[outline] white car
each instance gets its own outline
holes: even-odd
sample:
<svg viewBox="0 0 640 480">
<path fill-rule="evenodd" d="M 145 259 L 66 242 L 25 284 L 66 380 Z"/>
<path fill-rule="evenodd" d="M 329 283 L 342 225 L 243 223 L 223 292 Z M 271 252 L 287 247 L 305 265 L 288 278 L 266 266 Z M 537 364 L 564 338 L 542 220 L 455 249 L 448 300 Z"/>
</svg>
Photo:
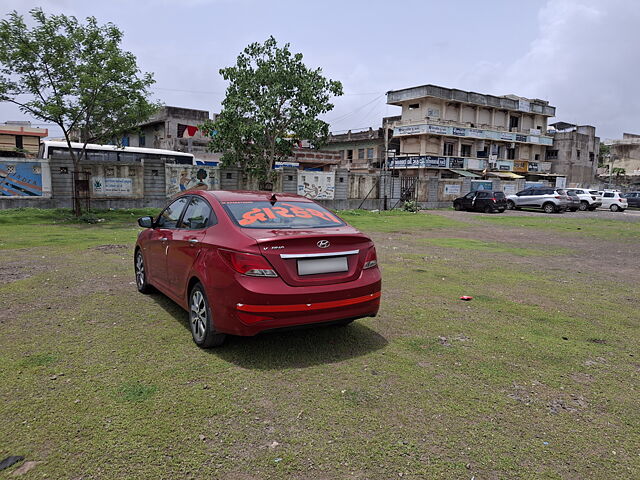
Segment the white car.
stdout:
<svg viewBox="0 0 640 480">
<path fill-rule="evenodd" d="M 602 208 L 609 208 L 612 212 L 623 211 L 628 207 L 627 199 L 621 196 L 621 193 L 618 191 L 608 191 L 604 190 L 602 194 Z"/>
<path fill-rule="evenodd" d="M 579 211 L 586 211 L 587 209 L 592 211 L 603 205 L 602 204 L 602 198 L 599 192 L 594 190 L 590 190 L 581 188 L 574 188 L 566 190 L 569 192 L 573 192 L 577 195 L 580 200 L 580 204 Z"/>
</svg>

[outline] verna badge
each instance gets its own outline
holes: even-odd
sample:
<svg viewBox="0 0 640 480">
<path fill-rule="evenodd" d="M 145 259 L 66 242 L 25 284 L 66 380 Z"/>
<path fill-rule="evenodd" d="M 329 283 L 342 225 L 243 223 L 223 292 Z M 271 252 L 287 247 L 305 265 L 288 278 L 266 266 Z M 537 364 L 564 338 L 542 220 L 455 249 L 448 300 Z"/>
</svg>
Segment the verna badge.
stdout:
<svg viewBox="0 0 640 480">
<path fill-rule="evenodd" d="M 317 242 L 317 246 L 320 248 L 327 248 L 330 246 L 330 242 L 327 240 L 321 240 Z"/>
</svg>

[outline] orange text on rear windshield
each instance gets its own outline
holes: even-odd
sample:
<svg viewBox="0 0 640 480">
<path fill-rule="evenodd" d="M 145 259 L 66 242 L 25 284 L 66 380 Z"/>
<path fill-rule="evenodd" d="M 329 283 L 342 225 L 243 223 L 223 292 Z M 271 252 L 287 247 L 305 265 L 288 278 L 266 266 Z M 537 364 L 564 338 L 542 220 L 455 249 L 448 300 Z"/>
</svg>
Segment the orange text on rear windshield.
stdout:
<svg viewBox="0 0 640 480">
<path fill-rule="evenodd" d="M 259 222 L 268 222 L 279 217 L 290 218 L 298 218 L 309 219 L 315 217 L 338 224 L 342 224 L 342 222 L 328 211 L 321 211 L 311 208 L 304 208 L 282 202 L 279 206 L 254 208 L 244 213 L 239 221 L 240 226 L 247 226 Z"/>
</svg>

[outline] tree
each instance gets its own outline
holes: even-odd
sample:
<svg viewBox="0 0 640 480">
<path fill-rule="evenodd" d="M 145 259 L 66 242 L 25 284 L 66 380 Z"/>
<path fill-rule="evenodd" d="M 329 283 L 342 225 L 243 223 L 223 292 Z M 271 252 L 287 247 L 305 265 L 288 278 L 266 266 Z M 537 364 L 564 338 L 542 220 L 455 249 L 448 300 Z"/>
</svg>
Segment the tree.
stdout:
<svg viewBox="0 0 640 480">
<path fill-rule="evenodd" d="M 229 82 L 221 112 L 214 121 L 207 121 L 202 128 L 213 137 L 208 148 L 212 151 L 223 152 L 222 161 L 223 166 L 238 166 L 263 181 L 269 179 L 274 162 L 291 156 L 293 147 L 301 140 L 309 140 L 316 147 L 322 145 L 329 133 L 329 125 L 317 117 L 332 110 L 331 96 L 342 95 L 342 83 L 324 78 L 321 68 L 311 69 L 302 62 L 303 54 L 290 52 L 288 42 L 281 49 L 273 36 L 262 43 L 252 43 L 239 55 L 235 66 L 220 69 L 219 73 Z"/>
<path fill-rule="evenodd" d="M 30 11 L 33 27 L 28 27 L 21 15 L 14 11 L 0 22 L 0 101 L 12 102 L 25 114 L 60 126 L 66 140 L 75 171 L 79 171 L 79 163 L 86 154 L 86 143 L 104 143 L 121 136 L 122 132 L 133 128 L 152 114 L 158 105 L 148 102 L 148 89 L 154 82 L 151 74 L 140 72 L 134 55 L 119 48 L 123 34 L 114 24 L 98 25 L 95 17 L 88 17 L 83 24 L 73 16 L 57 15 L 47 16 L 39 7 Z M 75 134 L 83 145 L 78 155 L 71 149 L 71 140 Z M 77 187 L 74 181 L 74 211 L 80 215 Z"/>
</svg>

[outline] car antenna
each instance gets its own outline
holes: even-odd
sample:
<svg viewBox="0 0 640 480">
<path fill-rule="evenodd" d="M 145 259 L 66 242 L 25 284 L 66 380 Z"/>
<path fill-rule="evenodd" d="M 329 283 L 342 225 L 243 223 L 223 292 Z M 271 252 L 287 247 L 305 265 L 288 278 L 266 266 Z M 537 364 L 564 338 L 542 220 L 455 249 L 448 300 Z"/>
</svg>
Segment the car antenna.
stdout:
<svg viewBox="0 0 640 480">
<path fill-rule="evenodd" d="M 270 204 L 273 206 L 277 201 L 276 195 L 274 194 L 273 193 L 270 199 Z"/>
</svg>

